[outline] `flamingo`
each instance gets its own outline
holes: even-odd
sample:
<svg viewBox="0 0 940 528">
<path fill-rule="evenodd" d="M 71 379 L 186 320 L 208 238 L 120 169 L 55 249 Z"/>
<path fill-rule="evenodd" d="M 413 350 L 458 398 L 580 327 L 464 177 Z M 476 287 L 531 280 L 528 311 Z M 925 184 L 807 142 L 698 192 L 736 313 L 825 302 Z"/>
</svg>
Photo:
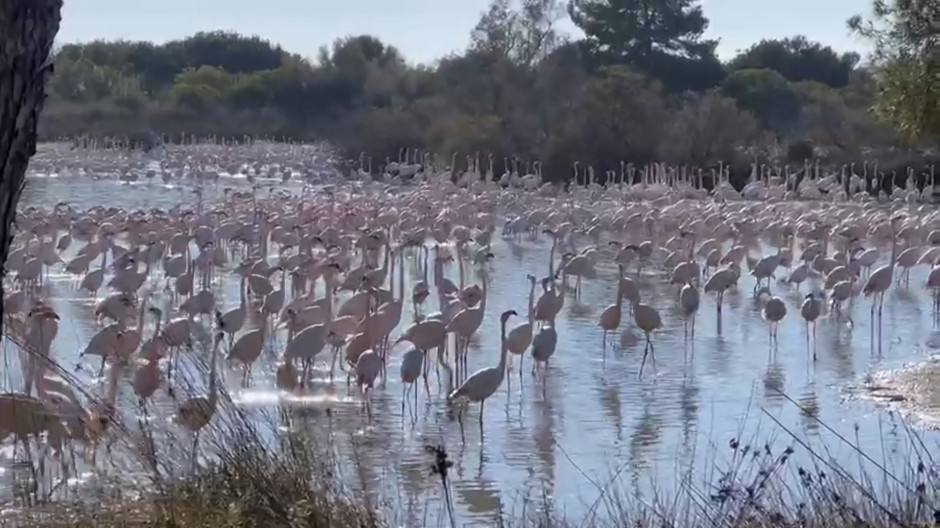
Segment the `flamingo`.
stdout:
<svg viewBox="0 0 940 528">
<path fill-rule="evenodd" d="M 482 369 L 475 372 L 471 375 L 456 389 L 447 396 L 447 400 L 450 405 L 459 399 L 467 400 L 480 403 L 480 414 L 479 418 L 482 443 L 483 439 L 483 421 L 485 400 L 494 394 L 502 383 L 505 376 L 508 348 L 506 346 L 506 323 L 511 316 L 517 315 L 514 310 L 507 310 L 501 314 L 500 319 L 501 330 L 500 349 L 500 359 L 497 366 Z M 463 439 L 463 426 L 461 420 L 461 433 Z"/>
</svg>

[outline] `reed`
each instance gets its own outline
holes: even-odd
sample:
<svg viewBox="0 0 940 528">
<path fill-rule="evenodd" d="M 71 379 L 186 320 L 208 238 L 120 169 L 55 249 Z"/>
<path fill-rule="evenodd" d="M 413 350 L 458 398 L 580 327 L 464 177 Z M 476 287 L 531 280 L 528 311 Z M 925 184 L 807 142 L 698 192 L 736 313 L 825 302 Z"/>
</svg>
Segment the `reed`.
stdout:
<svg viewBox="0 0 940 528">
<path fill-rule="evenodd" d="M 7 504 L 0 526 L 63 527 L 120 527 L 143 526 L 186 528 L 218 527 L 377 528 L 388 526 L 414 526 L 414 514 L 404 522 L 405 500 L 360 493 L 369 487 L 357 454 L 341 455 L 323 433 L 332 419 L 329 411 L 283 407 L 274 412 L 237 407 L 223 392 L 219 410 L 205 434 L 204 448 L 195 466 L 183 455 L 191 437 L 158 420 L 119 424 L 112 431 L 119 438 L 101 466 L 97 487 L 74 497 L 57 493 L 28 503 Z M 823 422 L 819 425 L 855 453 L 855 462 L 838 464 L 827 446 L 814 446 L 766 413 L 787 445 L 733 439 L 710 453 L 703 465 L 709 468 L 701 482 L 686 473 L 676 473 L 674 492 L 642 496 L 622 474 L 626 466 L 613 468 L 608 481 L 597 484 L 597 500 L 577 519 L 559 510 L 546 490 L 528 490 L 508 501 L 513 507 L 496 512 L 492 524 L 503 527 L 613 528 L 618 527 L 842 528 L 940 526 L 940 468 L 934 458 L 940 446 L 926 446 L 917 432 L 898 422 L 886 433 L 883 453 L 862 452 L 857 441 L 840 436 Z M 450 456 L 443 446 L 428 446 L 428 470 L 440 479 L 440 488 L 425 493 L 421 526 L 460 527 L 450 493 Z M 888 456 L 893 449 L 901 456 Z"/>
</svg>

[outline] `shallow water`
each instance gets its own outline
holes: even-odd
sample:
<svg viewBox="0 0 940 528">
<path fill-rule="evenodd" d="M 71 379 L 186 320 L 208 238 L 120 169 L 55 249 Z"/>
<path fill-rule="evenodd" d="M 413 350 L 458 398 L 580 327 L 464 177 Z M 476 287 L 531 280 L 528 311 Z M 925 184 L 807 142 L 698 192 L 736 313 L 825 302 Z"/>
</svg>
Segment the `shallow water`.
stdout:
<svg viewBox="0 0 940 528">
<path fill-rule="evenodd" d="M 934 355 L 928 361 L 907 364 L 899 368 L 880 372 L 876 374 L 865 388 L 869 393 L 870 397 L 899 409 L 908 419 L 919 427 L 940 432 L 940 356 Z M 927 347 L 935 354 L 938 348 L 938 342 L 927 342 Z"/>
<path fill-rule="evenodd" d="M 584 281 L 580 302 L 569 296 L 557 323 L 559 342 L 543 382 L 530 376 L 531 357 L 526 357 L 520 381 L 517 368 L 484 408 L 485 441 L 481 444 L 477 405 L 464 412 L 466 443 L 462 443 L 459 424 L 446 414 L 436 376 L 432 372 L 430 401 L 421 384 L 415 425 L 401 411 L 398 371 L 403 344 L 391 353 L 388 386 L 376 390 L 372 423 L 362 411 L 357 391 L 348 396 L 342 372 L 331 385 L 320 356 L 313 396 L 295 404 L 330 409 L 332 415 L 318 414 L 317 421 L 330 421 L 338 451 L 357 456 L 367 473 L 360 477 L 371 489 L 397 495 L 417 519 L 423 517 L 424 497 L 438 492 L 439 482 L 430 473 L 425 444 L 443 444 L 457 464 L 451 478 L 459 517 L 488 526 L 498 511 L 520 511 L 523 494 L 548 492 L 559 511 L 574 519 L 589 509 L 613 473 L 648 494 L 654 484 L 664 491 L 674 490 L 678 473 L 706 474 L 706 459 L 723 464 L 730 439 L 759 444 L 770 442 L 779 449 L 795 443 L 773 420 L 810 444 L 825 444 L 836 459 L 855 460 L 852 447 L 838 442 L 829 428 L 859 443 L 863 450 L 881 453 L 885 440 L 880 420 L 891 421 L 882 402 L 863 397 L 866 384 L 887 372 L 903 372 L 926 360 L 940 337 L 924 285 L 926 269 L 914 269 L 909 286 L 892 287 L 886 296 L 880 339 L 869 318 L 869 300 L 856 299 L 849 305 L 855 328 L 821 316 L 816 331 L 818 361 L 813 364 L 807 344 L 807 328 L 798 311 L 805 292 L 820 288 L 811 278 L 800 290 L 775 281 L 771 289 L 787 302 L 788 314 L 779 327 L 779 343 L 774 347 L 752 293 L 753 279 L 744 275 L 737 290 L 727 292 L 720 320 L 713 296 L 703 294 L 693 339 L 687 335 L 675 305 L 676 289 L 666 286 L 661 269 L 644 270 L 640 280 L 642 299 L 661 313 L 665 328 L 655 335 L 655 367 L 648 362 L 641 380 L 637 375 L 644 348 L 643 337 L 625 308 L 620 337 L 602 361 L 602 333 L 596 323 L 602 309 L 614 301 L 616 268 L 603 243 L 596 279 Z M 494 236 L 486 318 L 470 350 L 470 371 L 498 363 L 499 313 L 512 308 L 521 315 L 510 326 L 524 319 L 528 292 L 527 273 L 545 276 L 550 242 L 545 237 L 513 243 Z M 49 207 L 64 199 L 77 208 L 99 205 L 132 208 L 168 207 L 197 200 L 188 182 L 166 185 L 150 180 L 125 185 L 114 179 L 31 177 L 22 203 Z M 90 299 L 75 289 L 76 279 L 53 270 L 49 289 L 62 323 L 54 348 L 62 364 L 70 365 L 95 331 Z M 274 354 L 264 354 L 254 369 L 253 388 L 239 388 L 240 374 L 227 369 L 226 384 L 240 405 L 268 407 L 285 401 L 274 389 Z M 215 292 L 225 301 L 223 310 L 239 304 L 238 280 L 232 273 Z M 221 192 L 221 187 L 245 185 L 238 179 L 222 177 L 218 183 L 207 185 L 204 200 Z M 406 292 L 418 275 L 413 257 L 406 263 Z M 172 414 L 169 402 L 157 403 L 157 413 Z M 940 434 L 925 432 L 927 445 L 935 445 Z M 431 295 L 424 312 L 437 310 Z M 429 516 L 437 520 L 441 514 L 436 505 Z M 410 302 L 402 321 L 410 321 Z M 480 282 L 474 273 L 467 282 Z"/>
</svg>

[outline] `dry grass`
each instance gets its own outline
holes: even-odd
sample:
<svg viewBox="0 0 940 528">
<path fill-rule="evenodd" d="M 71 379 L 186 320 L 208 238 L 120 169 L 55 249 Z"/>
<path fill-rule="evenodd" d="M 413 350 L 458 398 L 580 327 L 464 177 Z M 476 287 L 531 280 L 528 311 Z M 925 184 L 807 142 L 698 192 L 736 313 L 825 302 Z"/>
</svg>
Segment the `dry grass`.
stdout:
<svg viewBox="0 0 940 528">
<path fill-rule="evenodd" d="M 143 436 L 136 469 L 150 468 L 148 479 L 131 481 L 113 478 L 99 484 L 92 493 L 70 500 L 55 499 L 18 511 L 15 517 L 6 517 L 6 524 L 20 526 L 79 526 L 112 527 L 124 526 L 199 527 L 245 527 L 376 528 L 382 526 L 377 514 L 334 485 L 334 478 L 329 468 L 333 464 L 308 436 L 297 433 L 285 433 L 278 437 L 275 445 L 261 440 L 257 425 L 251 424 L 234 409 L 228 408 L 224 430 L 212 435 L 213 460 L 194 471 L 178 459 L 157 460 L 154 456 L 166 456 L 166 452 L 147 445 L 151 432 Z M 233 429 L 231 423 L 244 419 L 243 428 Z M 169 476 L 173 471 L 188 474 L 181 477 Z"/>
<path fill-rule="evenodd" d="M 761 527 L 850 528 L 893 526 L 907 527 L 940 525 L 940 481 L 927 452 L 917 447 L 926 460 L 913 460 L 902 474 L 878 470 L 875 474 L 836 466 L 808 445 L 799 445 L 818 461 L 810 467 L 793 466 L 794 448 L 773 449 L 768 445 L 745 445 L 733 440 L 727 448 L 732 456 L 727 467 L 714 466 L 715 474 L 709 486 L 694 486 L 685 481 L 677 495 L 640 499 L 615 474 L 588 514 L 574 520 L 554 511 L 550 498 L 535 496 L 519 502 L 513 511 L 499 513 L 497 525 L 507 527 L 707 527 L 756 528 Z M 323 451 L 302 434 L 283 433 L 276 451 L 262 444 L 250 429 L 227 432 L 218 460 L 201 469 L 197 474 L 156 486 L 156 491 L 117 494 L 103 486 L 101 496 L 74 502 L 54 501 L 28 511 L 16 526 L 93 526 L 97 527 L 152 526 L 191 528 L 227 527 L 368 528 L 388 526 L 383 519 L 395 517 L 392 506 L 386 511 L 375 510 L 336 487 Z M 427 499 L 443 501 L 448 510 L 454 508 L 449 496 L 447 455 L 440 453 L 435 464 L 445 492 Z M 459 526 L 457 520 L 447 515 L 438 526 Z M 860 462 L 872 466 L 870 458 L 859 452 Z"/>
</svg>

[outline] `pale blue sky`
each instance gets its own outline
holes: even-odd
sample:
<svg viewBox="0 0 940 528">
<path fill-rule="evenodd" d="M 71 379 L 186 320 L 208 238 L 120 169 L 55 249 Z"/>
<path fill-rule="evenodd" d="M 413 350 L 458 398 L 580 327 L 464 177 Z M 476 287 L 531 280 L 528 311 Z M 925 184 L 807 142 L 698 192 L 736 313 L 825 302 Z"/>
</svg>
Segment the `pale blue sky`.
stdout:
<svg viewBox="0 0 940 528">
<path fill-rule="evenodd" d="M 359 34 L 372 34 L 397 47 L 413 62 L 430 62 L 452 51 L 465 48 L 470 31 L 490 0 L 158 0 L 146 2 L 138 0 L 66 0 L 59 39 L 62 43 L 91 40 L 96 38 L 165 41 L 183 37 L 201 30 L 222 29 L 257 35 L 279 43 L 289 51 L 313 58 L 319 47 L 340 37 Z M 866 13 L 871 0 L 704 0 L 704 9 L 711 22 L 707 36 L 720 39 L 719 54 L 725 60 L 760 39 L 801 34 L 841 51 L 866 49 L 846 31 L 845 20 L 856 12 Z M 573 32 L 575 28 L 566 21 L 565 28 Z"/>
</svg>

